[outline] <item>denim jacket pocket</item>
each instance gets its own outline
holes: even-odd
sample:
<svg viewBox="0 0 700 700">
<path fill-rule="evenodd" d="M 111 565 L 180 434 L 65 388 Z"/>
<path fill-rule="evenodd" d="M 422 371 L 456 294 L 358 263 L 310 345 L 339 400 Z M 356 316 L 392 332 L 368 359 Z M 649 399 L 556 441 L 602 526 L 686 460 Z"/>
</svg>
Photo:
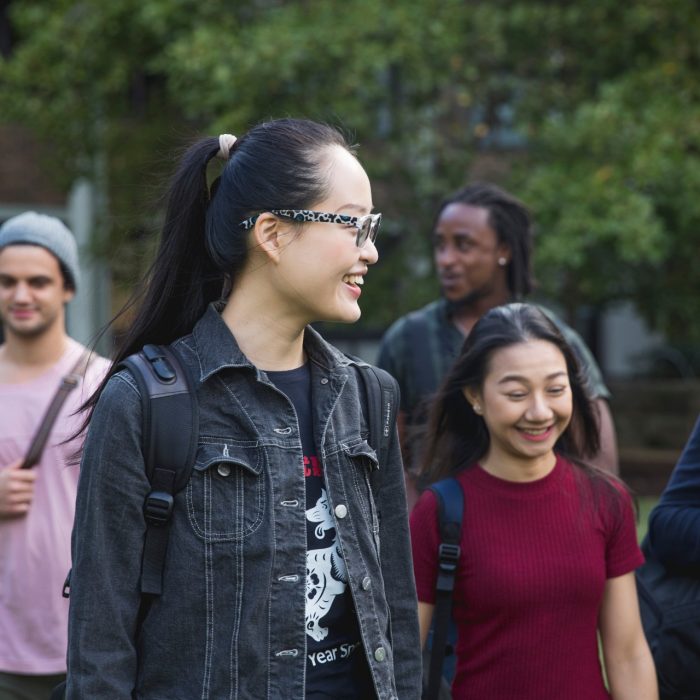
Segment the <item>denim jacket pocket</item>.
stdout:
<svg viewBox="0 0 700 700">
<path fill-rule="evenodd" d="M 361 439 L 355 442 L 342 444 L 342 450 L 351 470 L 354 485 L 359 497 L 358 501 L 367 522 L 371 522 L 373 538 L 378 555 L 379 553 L 379 522 L 380 516 L 375 499 L 375 492 L 373 486 L 377 481 L 379 466 L 376 452 L 367 441 Z"/>
<path fill-rule="evenodd" d="M 262 523 L 265 509 L 265 493 L 263 467 L 265 456 L 263 448 L 255 444 L 243 445 L 221 441 L 208 441 L 199 444 L 194 467 L 186 492 L 188 516 L 192 528 L 197 536 L 209 542 L 240 540 L 253 534 Z"/>
</svg>

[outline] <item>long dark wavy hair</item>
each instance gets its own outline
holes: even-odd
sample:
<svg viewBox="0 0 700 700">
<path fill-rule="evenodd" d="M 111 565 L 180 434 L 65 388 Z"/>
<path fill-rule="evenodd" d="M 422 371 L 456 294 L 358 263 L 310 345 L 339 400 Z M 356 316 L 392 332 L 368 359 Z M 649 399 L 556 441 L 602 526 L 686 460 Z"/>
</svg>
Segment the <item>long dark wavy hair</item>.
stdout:
<svg viewBox="0 0 700 700">
<path fill-rule="evenodd" d="M 136 306 L 136 315 L 118 346 L 106 377 L 84 406 L 87 411 L 83 429 L 87 426 L 95 406 L 107 382 L 123 359 L 149 343 L 166 344 L 190 332 L 209 304 L 222 299 L 232 287 L 248 260 L 248 233 L 238 225 L 252 214 L 271 209 L 307 209 L 327 196 L 330 185 L 327 157 L 330 147 L 339 146 L 354 154 L 353 149 L 338 130 L 328 125 L 307 120 L 288 118 L 262 122 L 236 141 L 221 174 L 208 187 L 207 168 L 220 149 L 218 136 L 197 140 L 184 154 L 168 189 L 164 222 L 156 257 L 144 280 L 124 307 L 110 323 L 107 329 L 128 311 Z"/>
<path fill-rule="evenodd" d="M 487 454 L 490 443 L 489 432 L 482 416 L 476 414 L 462 392 L 466 388 L 481 391 L 494 353 L 503 348 L 533 340 L 541 340 L 551 343 L 561 351 L 566 363 L 572 395 L 573 408 L 571 421 L 555 445 L 555 452 L 567 458 L 592 480 L 612 486 L 619 481 L 586 461 L 600 450 L 599 417 L 585 378 L 574 353 L 556 326 L 536 305 L 512 303 L 491 309 L 475 324 L 465 342 L 459 356 L 437 393 L 432 403 L 423 440 L 425 447 L 421 465 L 420 482 L 425 485 L 454 474 L 476 463 Z"/>
</svg>

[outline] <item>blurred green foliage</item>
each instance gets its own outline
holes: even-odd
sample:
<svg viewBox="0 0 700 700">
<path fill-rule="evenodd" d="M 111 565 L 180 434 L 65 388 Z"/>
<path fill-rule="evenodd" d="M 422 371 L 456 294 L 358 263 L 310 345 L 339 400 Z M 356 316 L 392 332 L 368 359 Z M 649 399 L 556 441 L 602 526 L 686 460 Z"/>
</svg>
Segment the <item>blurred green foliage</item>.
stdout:
<svg viewBox="0 0 700 700">
<path fill-rule="evenodd" d="M 532 209 L 537 222 L 536 269 L 543 291 L 571 310 L 584 303 L 598 308 L 613 300 L 631 299 L 654 327 L 666 332 L 672 341 L 700 344 L 700 266 L 695 262 L 700 242 L 700 24 L 694 0 L 477 1 L 447 0 L 239 0 L 233 3 L 216 0 L 54 0 L 48 3 L 12 2 L 10 9 L 17 40 L 13 54 L 1 64 L 1 88 L 0 119 L 29 123 L 46 142 L 46 166 L 65 184 L 81 173 L 97 179 L 107 193 L 104 252 L 114 262 L 116 278 L 127 286 L 148 261 L 159 216 L 156 197 L 179 149 L 197 135 L 222 131 L 240 133 L 264 118 L 292 115 L 327 120 L 348 130 L 373 181 L 375 205 L 387 217 L 380 239 L 381 260 L 365 287 L 363 324 L 378 327 L 435 296 L 428 237 L 436 202 L 476 173 L 489 176 L 518 194 Z"/>
</svg>

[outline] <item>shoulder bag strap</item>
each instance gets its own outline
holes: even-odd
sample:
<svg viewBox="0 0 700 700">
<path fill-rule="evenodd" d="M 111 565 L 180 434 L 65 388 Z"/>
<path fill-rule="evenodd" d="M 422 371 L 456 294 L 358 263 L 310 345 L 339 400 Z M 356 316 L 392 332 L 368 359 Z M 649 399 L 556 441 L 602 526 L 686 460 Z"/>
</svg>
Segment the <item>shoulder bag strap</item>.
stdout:
<svg viewBox="0 0 700 700">
<path fill-rule="evenodd" d="M 51 431 L 61 409 L 68 396 L 79 383 L 86 370 L 91 358 L 91 351 L 85 349 L 69 372 L 64 376 L 47 409 L 33 437 L 21 466 L 24 469 L 33 467 L 39 462 Z"/>
</svg>

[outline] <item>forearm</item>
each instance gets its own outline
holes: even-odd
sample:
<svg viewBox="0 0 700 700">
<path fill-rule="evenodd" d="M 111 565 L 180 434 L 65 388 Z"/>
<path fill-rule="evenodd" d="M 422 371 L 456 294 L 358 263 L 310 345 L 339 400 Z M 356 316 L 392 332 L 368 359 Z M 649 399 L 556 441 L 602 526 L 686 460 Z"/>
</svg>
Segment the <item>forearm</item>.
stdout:
<svg viewBox="0 0 700 700">
<path fill-rule="evenodd" d="M 658 700 L 658 686 L 652 656 L 645 644 L 644 647 L 637 650 L 635 654 L 623 659 L 613 660 L 606 659 L 606 670 L 611 693 L 613 700 Z"/>
<path fill-rule="evenodd" d="M 600 613 L 599 626 L 606 671 L 613 700 L 658 700 L 658 691 L 654 663 L 642 627 L 639 610 L 634 573 L 630 572 L 607 580 Z"/>
<path fill-rule="evenodd" d="M 420 635 L 421 650 L 425 647 L 432 622 L 435 606 L 436 605 L 420 602 L 418 604 L 418 611 Z"/>
</svg>

